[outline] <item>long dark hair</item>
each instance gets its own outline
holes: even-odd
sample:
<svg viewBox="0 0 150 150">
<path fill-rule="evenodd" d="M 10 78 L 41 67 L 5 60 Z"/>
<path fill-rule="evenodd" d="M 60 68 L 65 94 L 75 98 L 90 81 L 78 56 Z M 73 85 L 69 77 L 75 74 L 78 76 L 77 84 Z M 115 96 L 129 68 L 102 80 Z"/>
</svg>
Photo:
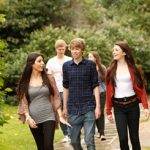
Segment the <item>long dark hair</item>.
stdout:
<svg viewBox="0 0 150 150">
<path fill-rule="evenodd" d="M 136 67 L 134 59 L 132 55 L 132 47 L 131 49 L 127 43 L 123 41 L 118 41 L 120 42 L 116 42 L 115 45 L 118 45 L 123 51 L 124 52 L 126 53 L 125 57 L 125 61 L 127 62 L 128 67 L 132 68 L 134 72 L 134 74 L 135 80 L 137 84 L 139 87 L 143 87 L 144 84 L 143 81 L 142 77 L 137 67 Z M 107 72 L 106 80 L 107 84 L 109 82 L 113 83 L 112 84 L 114 88 L 116 86 L 115 81 L 116 74 L 117 64 L 117 60 L 113 60 L 109 67 L 108 71 Z"/>
<path fill-rule="evenodd" d="M 23 72 L 20 78 L 17 89 L 17 95 L 19 100 L 21 100 L 23 97 L 25 95 L 28 101 L 29 103 L 30 101 L 28 93 L 29 84 L 31 76 L 32 70 L 32 65 L 36 62 L 34 61 L 38 58 L 37 57 L 41 56 L 43 59 L 43 55 L 39 53 L 33 52 L 34 53 L 30 53 L 27 58 L 26 64 L 24 68 Z M 54 89 L 52 87 L 52 85 L 51 85 L 47 76 L 46 69 L 42 69 L 44 70 L 41 72 L 42 79 L 43 81 L 43 85 L 47 85 L 51 94 L 54 95 Z"/>
<path fill-rule="evenodd" d="M 100 76 L 102 81 L 105 81 L 105 67 L 102 65 L 100 56 L 99 55 L 97 51 L 91 51 L 88 53 L 91 53 L 95 59 L 95 62 L 98 67 L 98 72 L 99 70 Z"/>
</svg>

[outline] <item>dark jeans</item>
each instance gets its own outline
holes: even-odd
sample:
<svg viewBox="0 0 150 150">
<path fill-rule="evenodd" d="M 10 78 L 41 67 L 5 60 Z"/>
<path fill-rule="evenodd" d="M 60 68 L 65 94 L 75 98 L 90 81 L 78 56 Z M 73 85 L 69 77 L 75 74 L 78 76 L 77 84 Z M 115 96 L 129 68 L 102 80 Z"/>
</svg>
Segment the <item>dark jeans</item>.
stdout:
<svg viewBox="0 0 150 150">
<path fill-rule="evenodd" d="M 67 125 L 64 124 L 60 122 L 60 126 L 64 136 L 68 135 L 68 129 Z M 60 92 L 60 96 L 61 100 L 62 109 L 63 111 L 63 92 Z"/>
<path fill-rule="evenodd" d="M 41 123 L 37 124 L 38 128 L 30 128 L 32 134 L 35 140 L 38 150 L 54 150 L 53 143 L 54 138 L 55 126 L 55 121 L 48 121 Z"/>
<path fill-rule="evenodd" d="M 140 115 L 139 104 L 135 103 L 135 105 L 130 106 L 126 108 L 114 106 L 114 112 L 116 124 L 117 129 L 119 137 L 120 145 L 121 150 L 129 150 L 128 139 L 128 131 L 129 129 L 129 133 L 132 146 L 132 150 L 141 150 L 141 148 L 139 138 L 139 119 Z"/>
<path fill-rule="evenodd" d="M 103 91 L 100 95 L 100 100 L 101 110 L 101 114 L 100 119 L 99 117 L 96 121 L 96 124 L 98 131 L 100 134 L 100 135 L 104 135 L 105 123 L 104 111 L 105 105 L 106 93 L 104 92 Z"/>
<path fill-rule="evenodd" d="M 81 115 L 69 115 L 69 116 L 68 120 L 72 127 L 71 129 L 70 127 L 70 131 L 71 145 L 73 146 L 74 150 L 83 150 L 81 146 L 80 138 L 82 126 L 84 129 L 84 139 L 87 146 L 87 149 L 90 150 L 95 150 L 95 143 L 94 139 L 95 129 L 95 115 L 94 111 L 90 111 L 85 114 Z"/>
</svg>

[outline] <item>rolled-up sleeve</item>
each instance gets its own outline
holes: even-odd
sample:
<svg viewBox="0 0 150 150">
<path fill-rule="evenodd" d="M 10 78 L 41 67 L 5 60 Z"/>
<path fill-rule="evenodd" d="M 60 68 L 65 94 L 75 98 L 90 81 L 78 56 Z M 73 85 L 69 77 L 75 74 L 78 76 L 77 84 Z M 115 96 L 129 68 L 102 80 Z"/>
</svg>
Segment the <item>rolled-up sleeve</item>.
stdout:
<svg viewBox="0 0 150 150">
<path fill-rule="evenodd" d="M 96 86 L 99 86 L 98 79 L 98 73 L 96 69 L 96 65 L 97 64 L 93 63 L 91 65 L 91 76 L 92 86 L 93 90 Z"/>
<path fill-rule="evenodd" d="M 67 70 L 67 64 L 65 62 L 62 69 L 63 69 L 63 87 L 68 89 L 69 87 L 69 83 L 68 70 L 67 72 L 68 68 Z"/>
</svg>

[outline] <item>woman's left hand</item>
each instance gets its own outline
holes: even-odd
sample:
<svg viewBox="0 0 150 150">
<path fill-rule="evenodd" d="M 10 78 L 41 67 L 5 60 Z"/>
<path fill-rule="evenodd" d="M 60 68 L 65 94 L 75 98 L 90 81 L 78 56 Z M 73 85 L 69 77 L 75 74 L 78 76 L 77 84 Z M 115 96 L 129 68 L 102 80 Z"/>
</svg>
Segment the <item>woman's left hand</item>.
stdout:
<svg viewBox="0 0 150 150">
<path fill-rule="evenodd" d="M 144 109 L 145 117 L 146 120 L 148 120 L 150 115 L 150 113 L 149 109 Z"/>
<path fill-rule="evenodd" d="M 65 120 L 67 119 L 63 119 L 65 118 L 61 116 L 62 117 L 59 117 L 60 122 L 70 127 L 73 127 Z"/>
</svg>

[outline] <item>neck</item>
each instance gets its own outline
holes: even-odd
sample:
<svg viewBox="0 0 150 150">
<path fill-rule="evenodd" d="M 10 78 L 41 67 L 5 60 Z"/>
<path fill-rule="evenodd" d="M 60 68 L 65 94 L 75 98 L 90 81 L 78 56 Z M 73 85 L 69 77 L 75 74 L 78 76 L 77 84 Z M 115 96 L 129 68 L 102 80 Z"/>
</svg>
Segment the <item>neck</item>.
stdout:
<svg viewBox="0 0 150 150">
<path fill-rule="evenodd" d="M 37 78 L 41 77 L 41 72 L 39 72 L 35 70 L 33 70 L 31 76 L 33 78 Z"/>
<path fill-rule="evenodd" d="M 74 59 L 74 62 L 77 64 L 79 64 L 82 60 L 83 59 L 82 56 L 80 58 Z"/>
<path fill-rule="evenodd" d="M 127 64 L 124 58 L 123 58 L 117 61 L 118 66 L 119 65 L 126 65 Z"/>
<path fill-rule="evenodd" d="M 63 54 L 58 54 L 55 56 L 59 59 L 63 59 L 65 55 Z"/>
</svg>

